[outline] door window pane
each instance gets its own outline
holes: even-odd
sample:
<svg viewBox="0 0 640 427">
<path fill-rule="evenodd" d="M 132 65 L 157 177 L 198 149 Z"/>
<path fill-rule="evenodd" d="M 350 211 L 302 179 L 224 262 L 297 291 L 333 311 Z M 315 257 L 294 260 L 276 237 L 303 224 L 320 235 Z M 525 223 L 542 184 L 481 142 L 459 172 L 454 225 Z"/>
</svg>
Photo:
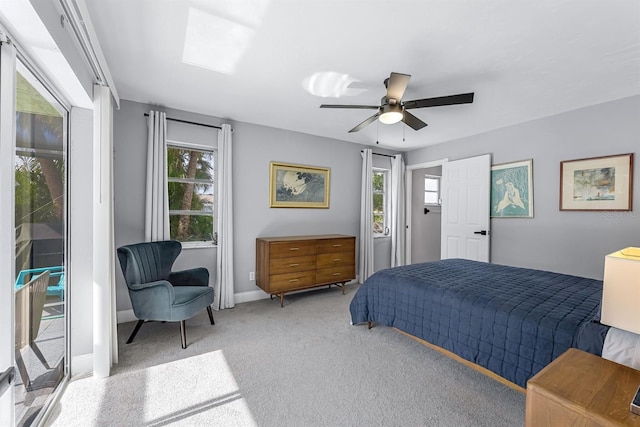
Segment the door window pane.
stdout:
<svg viewBox="0 0 640 427">
<path fill-rule="evenodd" d="M 425 205 L 440 205 L 440 177 L 435 176 L 425 175 L 424 184 L 424 189 L 425 193 L 424 202 Z"/>
<path fill-rule="evenodd" d="M 16 230 L 16 247 L 15 254 L 16 274 L 15 289 L 16 335 L 15 350 L 17 370 L 15 389 L 17 425 L 29 424 L 40 412 L 66 372 L 65 265 L 67 205 L 66 201 L 67 175 L 66 165 L 67 127 L 67 113 L 36 78 L 22 65 L 18 64 L 16 78 L 15 222 Z"/>
</svg>

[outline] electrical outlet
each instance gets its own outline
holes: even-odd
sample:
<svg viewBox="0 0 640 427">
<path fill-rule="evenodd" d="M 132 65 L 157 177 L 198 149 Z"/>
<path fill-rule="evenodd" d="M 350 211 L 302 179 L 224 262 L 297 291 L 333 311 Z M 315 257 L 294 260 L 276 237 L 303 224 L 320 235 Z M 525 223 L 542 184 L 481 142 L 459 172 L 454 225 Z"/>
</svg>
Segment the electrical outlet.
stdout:
<svg viewBox="0 0 640 427">
<path fill-rule="evenodd" d="M 249 275 L 249 280 L 251 280 L 251 281 L 255 280 L 255 272 L 250 272 Z"/>
</svg>

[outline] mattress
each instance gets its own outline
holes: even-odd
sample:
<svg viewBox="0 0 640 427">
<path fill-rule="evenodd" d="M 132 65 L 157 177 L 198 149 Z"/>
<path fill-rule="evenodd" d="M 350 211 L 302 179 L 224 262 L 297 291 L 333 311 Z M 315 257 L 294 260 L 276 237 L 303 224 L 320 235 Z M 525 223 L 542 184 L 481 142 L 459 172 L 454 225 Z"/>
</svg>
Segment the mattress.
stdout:
<svg viewBox="0 0 640 427">
<path fill-rule="evenodd" d="M 376 272 L 359 288 L 350 304 L 352 324 L 371 322 L 396 328 L 450 351 L 465 359 L 485 368 L 522 387 L 526 387 L 527 380 L 570 347 L 577 346 L 579 334 L 587 334 L 586 324 L 597 322 L 603 282 L 597 280 L 545 271 L 492 264 L 460 259 L 449 259 L 440 261 L 393 268 Z"/>
</svg>

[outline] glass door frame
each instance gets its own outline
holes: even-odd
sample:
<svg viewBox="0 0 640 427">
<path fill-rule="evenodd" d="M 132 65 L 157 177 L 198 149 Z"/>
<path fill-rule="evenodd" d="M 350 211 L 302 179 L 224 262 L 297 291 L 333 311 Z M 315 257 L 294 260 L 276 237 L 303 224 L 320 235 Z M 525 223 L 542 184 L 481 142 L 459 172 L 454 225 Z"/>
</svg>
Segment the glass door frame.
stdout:
<svg viewBox="0 0 640 427">
<path fill-rule="evenodd" d="M 0 254 L 13 254 L 15 250 L 15 144 L 16 139 L 15 126 L 16 88 L 16 49 L 8 40 L 6 35 L 2 32 L 0 51 Z M 15 278 L 15 265 L 14 256 L 0 258 L 0 370 L 4 372 L 6 368 L 15 367 L 15 324 L 13 282 Z M 14 381 L 0 398 L 0 425 L 14 426 L 15 422 L 15 412 Z"/>
<path fill-rule="evenodd" d="M 64 213 L 62 218 L 63 226 L 63 249 L 65 278 L 63 307 L 64 317 L 64 337 L 63 376 L 33 421 L 34 425 L 47 417 L 63 391 L 70 376 L 70 320 L 69 227 L 69 187 L 69 153 L 70 143 L 69 136 L 70 114 L 71 108 L 51 83 L 29 58 L 23 54 L 19 47 L 9 43 L 9 46 L 4 46 L 0 63 L 0 80 L 3 88 L 0 92 L 0 122 L 2 129 L 0 135 L 0 210 L 7 206 L 0 214 L 0 253 L 15 253 L 16 244 L 15 227 L 15 167 L 16 145 L 16 89 L 17 72 L 29 73 L 41 88 L 36 90 L 46 92 L 45 98 L 50 98 L 58 105 L 51 105 L 61 113 L 63 119 L 63 156 L 64 168 L 63 183 Z M 0 348 L 9 350 L 0 350 L 0 372 L 8 366 L 15 366 L 15 330 L 14 283 L 16 276 L 15 257 L 10 257 L 9 261 L 0 259 L 0 314 L 0 334 Z M 16 420 L 14 384 L 4 396 L 0 396 L 0 425 L 15 426 Z M 0 40 L 3 40 L 3 28 L 0 26 Z M 16 368 L 14 375 L 18 375 Z"/>
</svg>

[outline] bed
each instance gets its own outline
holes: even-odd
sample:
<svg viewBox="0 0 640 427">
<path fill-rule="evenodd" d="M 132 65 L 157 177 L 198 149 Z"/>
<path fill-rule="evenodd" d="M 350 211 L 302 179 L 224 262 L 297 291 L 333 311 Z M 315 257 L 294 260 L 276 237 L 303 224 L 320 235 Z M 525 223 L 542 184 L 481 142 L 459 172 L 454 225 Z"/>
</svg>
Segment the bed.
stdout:
<svg viewBox="0 0 640 427">
<path fill-rule="evenodd" d="M 382 270 L 369 277 L 357 291 L 350 304 L 351 321 L 354 325 L 365 323 L 389 326 L 441 348 L 491 372 L 524 389 L 530 378 L 571 346 L 600 355 L 609 327 L 598 323 L 603 281 L 551 272 L 492 264 L 460 259 L 449 259 Z"/>
</svg>

